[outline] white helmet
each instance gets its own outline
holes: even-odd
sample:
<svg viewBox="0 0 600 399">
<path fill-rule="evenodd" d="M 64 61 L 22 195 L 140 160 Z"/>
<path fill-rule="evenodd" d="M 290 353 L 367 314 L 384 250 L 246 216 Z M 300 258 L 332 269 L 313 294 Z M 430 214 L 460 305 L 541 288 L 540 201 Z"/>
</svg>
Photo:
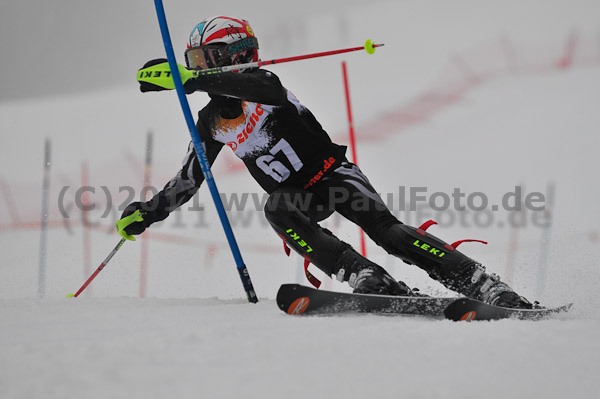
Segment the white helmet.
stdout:
<svg viewBox="0 0 600 399">
<path fill-rule="evenodd" d="M 258 41 L 247 21 L 232 17 L 218 16 L 209 18 L 196 25 L 190 34 L 185 57 L 187 67 L 193 69 L 204 69 L 259 61 Z"/>
</svg>

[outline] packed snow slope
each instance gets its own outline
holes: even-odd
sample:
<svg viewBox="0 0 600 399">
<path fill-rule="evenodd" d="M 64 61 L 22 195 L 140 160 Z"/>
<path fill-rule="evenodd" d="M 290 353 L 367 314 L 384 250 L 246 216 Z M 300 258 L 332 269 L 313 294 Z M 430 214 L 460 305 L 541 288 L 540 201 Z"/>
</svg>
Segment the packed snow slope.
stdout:
<svg viewBox="0 0 600 399">
<path fill-rule="evenodd" d="M 600 118 L 600 58 L 597 39 L 600 4 L 592 1 L 376 1 L 363 6 L 359 1 L 239 2 L 200 5 L 191 1 L 165 2 L 174 43 L 180 56 L 190 28 L 206 15 L 227 14 L 247 17 L 259 37 L 263 59 L 359 45 L 369 38 L 387 44 L 372 56 L 357 54 L 271 67 L 289 89 L 310 108 L 337 142 L 347 143 L 340 60 L 348 61 L 358 139 L 358 163 L 400 219 L 415 226 L 431 218 L 441 222 L 430 231 L 449 242 L 471 237 L 488 241 L 489 245 L 465 244 L 460 249 L 509 281 L 519 293 L 550 306 L 574 302 L 571 313 L 540 322 L 453 323 L 441 320 L 363 315 L 336 317 L 291 317 L 278 310 L 273 300 L 280 283 L 305 283 L 300 256 L 287 257 L 261 213 L 262 192 L 231 154 L 223 152 L 213 168 L 217 183 L 232 210 L 229 215 L 260 300 L 258 304 L 247 303 L 208 191 L 204 186 L 192 203 L 152 229 L 149 235 L 146 298 L 139 298 L 141 241 L 127 242 L 79 299 L 64 299 L 81 285 L 118 241 L 113 226 L 124 204 L 141 197 L 147 131 L 154 132 L 152 184 L 160 189 L 177 171 L 190 139 L 174 93 L 139 93 L 133 75 L 145 61 L 164 54 L 152 5 L 122 2 L 83 5 L 75 0 L 52 3 L 25 1 L 2 8 L 2 60 L 0 120 L 0 398 L 232 398 L 335 398 L 553 398 L 598 396 L 600 304 L 597 288 L 600 282 L 597 173 Z M 38 300 L 38 250 L 44 138 L 52 142 L 50 204 L 45 296 Z M 460 192 L 486 195 L 490 204 L 484 211 L 436 211 L 424 200 L 412 211 L 404 209 L 411 188 L 426 189 L 418 195 Z M 431 295 L 453 295 L 419 270 L 394 259 L 369 242 L 368 256 L 402 280 Z M 524 193 L 542 194 L 548 210 L 490 210 L 518 185 Z M 96 188 L 88 199 L 97 206 L 87 214 L 92 227 L 83 228 L 75 194 L 83 184 Z M 337 216 L 323 224 L 352 245 L 358 245 L 357 229 Z M 327 289 L 348 290 L 312 269 Z M 188 96 L 193 110 L 207 102 L 203 93 Z M 26 17 L 37 28 L 28 32 L 20 22 Z M 44 76 L 28 68 L 46 64 Z M 39 42 L 55 40 L 54 51 Z M 82 182 L 82 163 L 90 169 Z"/>
</svg>

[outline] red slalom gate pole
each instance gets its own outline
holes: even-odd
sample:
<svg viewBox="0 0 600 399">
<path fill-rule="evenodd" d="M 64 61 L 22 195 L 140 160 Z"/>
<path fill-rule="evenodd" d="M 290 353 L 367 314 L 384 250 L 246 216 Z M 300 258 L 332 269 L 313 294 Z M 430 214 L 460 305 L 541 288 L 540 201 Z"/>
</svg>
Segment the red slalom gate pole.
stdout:
<svg viewBox="0 0 600 399">
<path fill-rule="evenodd" d="M 346 62 L 344 60 L 342 63 L 343 78 L 345 91 L 345 95 L 349 127 L 349 132 L 350 144 L 353 162 L 355 164 L 357 164 L 356 142 L 355 135 L 351 103 L 349 88 L 347 68 Z M 361 227 L 360 229 L 360 237 L 361 251 L 362 255 L 366 257 L 366 243 L 364 231 Z"/>
<path fill-rule="evenodd" d="M 558 61 L 557 65 L 559 69 L 565 69 L 569 68 L 572 64 L 576 46 L 577 42 L 577 32 L 574 30 L 570 32 L 570 33 L 567 39 L 563 56 Z"/>
</svg>

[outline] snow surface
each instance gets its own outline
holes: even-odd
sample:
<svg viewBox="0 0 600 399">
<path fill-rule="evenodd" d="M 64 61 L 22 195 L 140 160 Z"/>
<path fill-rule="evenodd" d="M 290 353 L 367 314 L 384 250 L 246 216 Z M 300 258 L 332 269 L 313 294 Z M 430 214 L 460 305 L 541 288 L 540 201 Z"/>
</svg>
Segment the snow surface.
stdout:
<svg viewBox="0 0 600 399">
<path fill-rule="evenodd" d="M 572 319 L 535 322 L 506 321 L 490 323 L 461 323 L 381 316 L 327 317 L 290 317 L 277 310 L 273 300 L 263 300 L 253 306 L 241 300 L 187 299 L 82 298 L 75 301 L 52 300 L 41 303 L 31 300 L 2 300 L 2 394 L 2 398 L 166 398 L 214 397 L 289 398 L 371 397 L 382 398 L 526 398 L 593 397 L 597 390 L 597 321 Z"/>
<path fill-rule="evenodd" d="M 490 245 L 465 245 L 463 251 L 510 280 L 516 291 L 550 306 L 574 301 L 571 313 L 540 322 L 453 323 L 449 321 L 363 315 L 336 317 L 290 317 L 277 309 L 274 298 L 280 283 L 305 282 L 298 256 L 286 257 L 277 238 L 254 205 L 229 214 L 260 300 L 248 305 L 209 195 L 204 187 L 196 200 L 207 212 L 187 210 L 150 229 L 147 298 L 139 298 L 140 243 L 127 243 L 79 299 L 63 299 L 78 288 L 119 240 L 112 227 L 127 196 L 119 187 L 130 186 L 140 198 L 146 132 L 154 131 L 152 184 L 160 188 L 176 171 L 190 141 L 174 93 L 140 95 L 133 80 L 111 86 L 90 81 L 86 91 L 50 97 L 43 86 L 43 97 L 20 96 L 0 104 L 0 398 L 270 398 L 401 398 L 599 398 L 600 269 L 597 259 L 600 244 L 597 179 L 600 112 L 599 3 L 592 1 L 511 1 L 399 2 L 311 1 L 293 7 L 262 1 L 254 3 L 232 1 L 221 9 L 211 3 L 200 7 L 201 16 L 228 13 L 247 16 L 260 38 L 263 59 L 351 46 L 370 38 L 387 44 L 372 57 L 356 54 L 347 56 L 359 143 L 359 165 L 381 193 L 398 193 L 400 187 L 427 187 L 428 192 L 484 192 L 493 204 L 519 184 L 528 192 L 545 192 L 551 184 L 555 191 L 550 230 L 534 223 L 541 213 L 523 213 L 525 224 L 516 230 L 507 225 L 511 212 L 494 212 L 492 222 L 482 224 L 475 213 L 402 212 L 394 208 L 400 218 L 413 226 L 431 218 L 447 222 L 430 229 L 448 242 L 464 238 L 481 238 Z M 345 142 L 345 112 L 338 57 L 271 67 L 302 102 L 309 106 L 336 141 Z M 122 60 L 111 72 L 131 75 L 146 60 L 163 54 L 152 9 L 119 3 L 122 16 L 108 30 L 86 32 L 91 42 L 107 43 L 81 59 Z M 38 251 L 43 143 L 45 136 L 52 140 L 50 229 L 45 299 L 38 300 Z M 421 271 L 397 261 L 369 243 L 369 257 L 412 286 L 434 295 L 451 295 Z M 262 193 L 231 154 L 223 154 L 213 168 L 221 193 Z M 90 264 L 85 265 L 80 214 L 73 205 L 75 191 L 81 186 L 81 161 L 89 165 L 88 183 L 97 188 L 93 200 Z M 192 1 L 165 4 L 176 48 L 199 17 L 189 11 Z M 41 27 L 51 26 L 69 43 L 73 1 L 57 3 L 52 17 L 37 15 Z M 325 225 L 351 244 L 358 244 L 356 227 L 334 217 Z M 579 39 L 571 69 L 555 68 L 574 29 Z M 448 87 L 456 95 L 442 106 L 410 107 Z M 20 8 L 3 5 L 2 17 L 26 13 L 28 1 Z M 348 290 L 312 268 L 327 289 Z M 109 7 L 91 7 L 85 11 L 112 21 Z M 60 191 L 69 186 L 63 202 L 71 219 L 62 218 L 59 208 Z M 100 186 L 110 189 L 112 204 L 108 217 L 102 217 L 107 201 Z M 204 94 L 189 96 L 193 110 L 206 102 Z M 103 72 L 101 63 L 91 63 L 89 76 Z M 137 21 L 135 34 L 120 20 Z M 513 63 L 501 43 L 512 43 Z M 22 92 L 35 93 L 35 79 Z M 298 17 L 291 21 L 279 18 L 292 12 Z M 14 87 L 4 74 L 1 87 Z M 1 44 L 14 47 L 4 33 Z"/>
</svg>

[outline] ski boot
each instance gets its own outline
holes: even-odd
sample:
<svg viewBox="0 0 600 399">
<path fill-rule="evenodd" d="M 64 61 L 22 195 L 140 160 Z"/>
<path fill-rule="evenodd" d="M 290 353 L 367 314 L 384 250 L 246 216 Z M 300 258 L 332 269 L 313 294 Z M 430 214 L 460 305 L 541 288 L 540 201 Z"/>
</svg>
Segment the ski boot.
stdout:
<svg viewBox="0 0 600 399">
<path fill-rule="evenodd" d="M 470 280 L 475 283 L 470 289 L 472 293 L 472 297 L 486 303 L 496 306 L 510 308 L 529 309 L 533 309 L 533 304 L 526 299 L 515 292 L 495 274 L 485 274 L 485 268 L 480 264 L 476 264 L 476 270 Z"/>
<path fill-rule="evenodd" d="M 412 290 L 403 282 L 395 280 L 380 266 L 363 257 L 349 246 L 341 255 L 337 263 L 336 278 L 340 282 L 347 281 L 354 293 L 383 295 L 406 296 L 414 296 L 421 295 Z"/>
</svg>

